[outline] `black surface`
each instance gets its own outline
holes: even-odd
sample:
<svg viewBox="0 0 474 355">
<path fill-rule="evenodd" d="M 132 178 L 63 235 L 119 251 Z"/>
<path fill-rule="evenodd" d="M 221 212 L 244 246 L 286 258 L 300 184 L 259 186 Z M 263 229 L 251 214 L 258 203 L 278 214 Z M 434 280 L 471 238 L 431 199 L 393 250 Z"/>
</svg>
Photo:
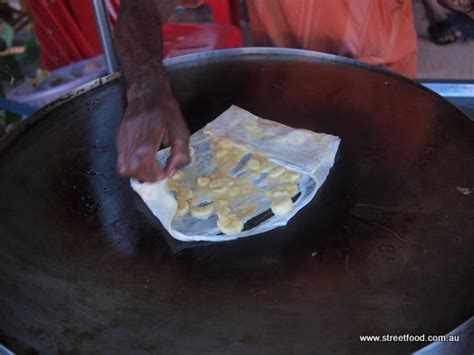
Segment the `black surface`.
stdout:
<svg viewBox="0 0 474 355">
<path fill-rule="evenodd" d="M 340 136 L 342 141 L 337 162 L 317 198 L 286 226 L 256 238 L 189 249 L 173 255 L 163 237 L 161 227 L 127 183 L 115 175 L 114 133 L 124 108 L 122 85 L 117 82 L 97 88 L 57 108 L 26 130 L 0 151 L 0 342 L 20 353 L 32 349 L 45 353 L 247 353 L 262 354 L 337 353 L 406 353 L 427 345 L 423 343 L 360 343 L 359 334 L 444 334 L 473 315 L 474 194 L 464 196 L 456 187 L 474 187 L 474 124 L 456 108 L 439 97 L 407 81 L 361 67 L 326 60 L 277 55 L 236 55 L 173 65 L 169 68 L 174 90 L 193 131 L 201 127 L 233 103 L 261 116 L 294 126 Z"/>
<path fill-rule="evenodd" d="M 474 97 L 469 98 L 465 97 L 451 97 L 453 98 L 448 98 L 448 100 L 470 117 L 471 120 L 474 120 Z"/>
</svg>

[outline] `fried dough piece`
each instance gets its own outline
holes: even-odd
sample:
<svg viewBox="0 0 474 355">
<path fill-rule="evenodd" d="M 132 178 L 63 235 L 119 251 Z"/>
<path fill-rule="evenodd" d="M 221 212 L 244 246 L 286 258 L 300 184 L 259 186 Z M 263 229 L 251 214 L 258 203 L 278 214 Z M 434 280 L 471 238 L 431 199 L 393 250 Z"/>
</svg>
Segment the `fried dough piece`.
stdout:
<svg viewBox="0 0 474 355">
<path fill-rule="evenodd" d="M 230 214 L 228 215 L 218 219 L 217 225 L 218 227 L 222 232 L 223 233 L 227 235 L 231 235 L 239 233 L 243 230 L 244 225 L 242 221 L 234 214 Z"/>
<path fill-rule="evenodd" d="M 198 177 L 197 179 L 197 183 L 199 187 L 205 187 L 209 185 L 210 181 L 211 180 L 207 177 Z"/>
<path fill-rule="evenodd" d="M 176 213 L 178 216 L 182 216 L 186 215 L 189 211 L 189 205 L 187 201 L 182 199 L 178 199 L 177 202 L 177 208 Z"/>
<path fill-rule="evenodd" d="M 186 200 L 191 199 L 193 196 L 193 192 L 190 188 L 186 187 L 180 187 L 178 191 L 178 198 Z"/>
<path fill-rule="evenodd" d="M 214 210 L 214 203 L 210 203 L 210 204 L 203 206 L 198 206 L 191 208 L 191 215 L 195 218 L 204 220 L 207 219 L 213 214 Z"/>
<path fill-rule="evenodd" d="M 272 201 L 271 205 L 271 209 L 275 216 L 276 215 L 285 215 L 289 213 L 293 208 L 293 204 L 292 199 L 288 196 L 278 196 L 280 197 L 275 197 Z"/>
</svg>

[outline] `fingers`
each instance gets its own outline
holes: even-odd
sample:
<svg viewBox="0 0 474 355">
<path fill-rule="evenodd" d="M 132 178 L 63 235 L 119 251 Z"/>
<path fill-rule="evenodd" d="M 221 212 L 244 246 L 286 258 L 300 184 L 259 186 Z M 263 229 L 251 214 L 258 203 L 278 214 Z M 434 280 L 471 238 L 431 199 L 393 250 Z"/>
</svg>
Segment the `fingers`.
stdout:
<svg viewBox="0 0 474 355">
<path fill-rule="evenodd" d="M 177 170 L 189 163 L 189 132 L 180 111 L 178 104 L 172 100 L 156 107 L 156 100 L 148 100 L 149 96 L 130 102 L 118 131 L 116 140 L 118 157 L 117 162 L 117 171 L 119 175 L 129 178 L 133 177 L 146 182 L 155 182 L 173 174 Z M 171 154 L 167 161 L 166 170 L 161 167 L 156 157 L 156 153 L 162 144 L 167 145 L 171 143 Z"/>
<path fill-rule="evenodd" d="M 123 120 L 117 132 L 116 140 L 117 154 L 118 152 L 117 163 L 117 171 L 119 175 L 126 177 L 130 177 L 130 172 L 132 169 L 131 165 L 132 163 L 132 157 L 133 151 L 132 147 L 134 144 L 134 140 L 128 127 L 126 127 L 126 124 Z"/>
<path fill-rule="evenodd" d="M 154 130 L 144 129 L 145 120 L 136 120 L 130 119 L 126 116 L 119 128 L 116 141 L 118 157 L 117 160 L 117 173 L 122 176 L 129 178 L 133 177 L 146 182 L 155 182 L 163 179 L 165 175 L 157 160 L 155 155 L 161 142 L 163 135 L 163 130 Z"/>
<path fill-rule="evenodd" d="M 153 146 L 145 144 L 137 147 L 135 151 L 135 155 L 138 161 L 138 166 L 133 172 L 133 176 L 137 178 L 146 182 L 154 182 L 162 180 L 165 176 L 164 172 L 159 163 L 156 157 L 156 153 L 157 149 Z M 158 135 L 158 141 L 160 138 Z"/>
<path fill-rule="evenodd" d="M 123 153 L 118 155 L 117 164 L 117 171 L 119 175 L 129 178 L 136 178 L 144 182 L 154 182 L 162 180 L 165 176 L 164 172 L 157 161 L 154 153 L 148 153 L 145 155 L 133 151 L 131 154 Z M 136 150 L 139 152 L 142 147 L 140 147 Z"/>
<path fill-rule="evenodd" d="M 189 138 L 188 134 L 184 132 L 180 132 L 181 134 L 173 139 L 171 143 L 171 154 L 167 162 L 165 173 L 166 177 L 173 175 L 176 171 L 186 165 L 190 163 L 189 148 Z"/>
</svg>

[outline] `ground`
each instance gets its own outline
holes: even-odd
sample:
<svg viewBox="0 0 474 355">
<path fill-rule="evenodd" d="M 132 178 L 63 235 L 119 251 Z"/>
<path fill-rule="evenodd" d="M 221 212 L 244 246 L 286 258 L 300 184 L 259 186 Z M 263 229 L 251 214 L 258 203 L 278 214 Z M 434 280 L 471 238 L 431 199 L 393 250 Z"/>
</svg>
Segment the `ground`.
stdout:
<svg viewBox="0 0 474 355">
<path fill-rule="evenodd" d="M 423 7 L 421 2 L 415 0 L 414 5 L 415 25 L 418 35 L 419 54 L 418 59 L 418 78 L 425 79 L 451 79 L 474 80 L 474 62 L 472 59 L 474 52 L 474 41 L 467 42 L 461 41 L 445 46 L 440 46 L 431 41 L 427 33 L 428 22 L 425 16 Z"/>
</svg>

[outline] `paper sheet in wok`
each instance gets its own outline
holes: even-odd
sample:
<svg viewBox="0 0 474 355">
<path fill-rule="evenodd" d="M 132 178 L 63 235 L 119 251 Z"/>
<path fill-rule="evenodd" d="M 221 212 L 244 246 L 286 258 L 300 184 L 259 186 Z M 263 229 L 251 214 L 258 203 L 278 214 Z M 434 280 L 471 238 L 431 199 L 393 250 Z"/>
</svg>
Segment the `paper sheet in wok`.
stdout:
<svg viewBox="0 0 474 355">
<path fill-rule="evenodd" d="M 334 136 L 291 127 L 258 117 L 236 106 L 232 106 L 210 123 L 191 136 L 190 143 L 195 152 L 192 163 L 186 168 L 186 175 L 193 179 L 199 176 L 207 176 L 217 169 L 212 159 L 211 142 L 213 138 L 225 139 L 253 154 L 258 153 L 290 170 L 304 174 L 298 184 L 300 192 L 290 213 L 282 216 L 273 215 L 259 224 L 250 227 L 235 235 L 223 235 L 216 226 L 217 219 L 215 215 L 206 220 L 196 219 L 189 215 L 184 217 L 175 217 L 177 205 L 175 197 L 167 188 L 166 180 L 158 183 L 141 183 L 132 178 L 131 186 L 141 197 L 151 211 L 160 221 L 172 237 L 181 241 L 226 241 L 259 234 L 284 225 L 312 200 L 326 179 L 334 162 L 340 139 Z M 257 204 L 258 208 L 243 221 L 246 222 L 269 210 L 271 201 L 264 197 L 264 192 L 272 187 L 264 177 L 254 180 L 255 186 L 262 192 L 245 202 Z M 157 152 L 157 158 L 163 165 L 171 152 L 168 148 Z M 231 173 L 236 176 L 242 173 L 243 163 L 246 155 Z"/>
</svg>

